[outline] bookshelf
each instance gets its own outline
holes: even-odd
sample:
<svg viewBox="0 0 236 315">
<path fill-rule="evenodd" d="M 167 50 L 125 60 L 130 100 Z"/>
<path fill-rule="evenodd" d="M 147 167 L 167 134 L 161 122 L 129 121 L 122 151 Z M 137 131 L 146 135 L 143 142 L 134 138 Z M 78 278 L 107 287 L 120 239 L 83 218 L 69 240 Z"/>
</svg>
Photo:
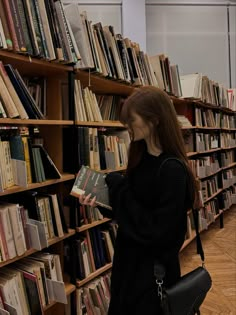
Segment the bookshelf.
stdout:
<svg viewBox="0 0 236 315">
<path fill-rule="evenodd" d="M 10 187 L 4 188 L 0 193 L 0 202 L 19 203 L 17 198 L 28 192 L 36 191 L 38 193 L 57 194 L 60 198 L 63 204 L 64 197 L 68 195 L 67 187 L 75 178 L 74 173 L 63 173 L 63 152 L 62 129 L 65 126 L 70 127 L 74 125 L 74 120 L 63 119 L 63 108 L 61 82 L 69 82 L 69 76 L 73 69 L 71 66 L 46 61 L 11 52 L 0 50 L 0 59 L 4 64 L 10 64 L 19 71 L 22 77 L 44 77 L 46 81 L 46 114 L 45 119 L 24 119 L 0 118 L 1 139 L 7 135 L 7 132 L 12 132 L 15 130 L 27 130 L 27 137 L 43 139 L 43 146 L 58 170 L 61 174 L 60 178 L 46 178 L 46 180 L 28 183 L 25 187 L 14 184 Z M 75 293 L 76 286 L 73 280 L 73 275 L 64 270 L 64 242 L 70 243 L 70 239 L 74 237 L 76 230 L 69 227 L 70 222 L 66 219 L 67 231 L 63 231 L 62 235 L 48 238 L 46 247 L 42 246 L 41 250 L 32 248 L 27 248 L 22 255 L 17 255 L 11 259 L 7 259 L 0 262 L 0 273 L 7 267 L 15 266 L 16 263 L 20 263 L 36 254 L 40 252 L 49 252 L 59 257 L 60 264 L 62 272 L 64 285 L 63 293 L 69 301 L 71 296 Z M 49 300 L 42 308 L 42 314 L 64 314 L 65 306 L 64 302 L 60 303 L 53 300 Z M 32 295 L 27 298 L 32 300 Z"/>
<path fill-rule="evenodd" d="M 201 229 L 206 229 L 208 225 L 219 217 L 220 219 L 220 227 L 223 227 L 223 223 L 224 211 L 230 208 L 232 204 L 235 204 L 235 186 L 236 182 L 235 171 L 235 125 L 236 113 L 231 109 L 213 104 L 202 102 L 198 100 L 173 100 L 177 113 L 187 116 L 192 124 L 191 130 L 192 138 L 191 148 L 187 154 L 192 164 L 193 169 L 199 181 L 201 194 L 203 201 L 203 208 L 200 212 L 199 217 Z"/>
<path fill-rule="evenodd" d="M 193 99 L 182 99 L 175 96 L 181 95 L 179 82 L 176 76 L 178 72 L 177 65 L 171 65 L 168 57 L 164 55 L 157 55 L 150 58 L 140 50 L 139 45 L 117 34 L 116 38 L 120 57 L 106 63 L 106 53 L 103 49 L 103 44 L 99 49 L 99 41 L 93 43 L 94 39 L 102 30 L 93 27 L 90 21 L 85 21 L 87 25 L 89 40 L 93 45 L 93 57 L 94 65 L 88 66 L 86 70 L 80 70 L 78 64 L 74 67 L 75 62 L 70 53 L 65 60 L 46 61 L 46 54 L 37 58 L 23 54 L 0 49 L 0 60 L 5 64 L 10 64 L 24 77 L 38 78 L 46 78 L 46 111 L 44 119 L 36 119 L 0 118 L 0 125 L 5 133 L 15 128 L 22 129 L 27 128 L 30 136 L 43 139 L 43 145 L 54 163 L 61 174 L 60 178 L 47 178 L 43 181 L 30 183 L 25 186 L 14 185 L 0 191 L 0 201 L 8 201 L 15 200 L 23 194 L 35 191 L 44 194 L 58 194 L 61 198 L 64 205 L 66 223 L 70 228 L 62 236 L 52 237 L 48 240 L 47 245 L 39 249 L 27 249 L 22 255 L 0 262 L 0 269 L 11 265 L 37 253 L 50 250 L 59 256 L 63 273 L 64 293 L 68 300 L 67 313 L 76 314 L 75 306 L 82 295 L 83 289 L 87 290 L 87 285 L 110 272 L 112 265 L 112 249 L 108 247 L 107 233 L 110 234 L 110 243 L 114 242 L 116 227 L 110 219 L 103 217 L 98 213 L 91 215 L 90 209 L 82 209 L 76 200 L 69 196 L 75 175 L 81 164 L 88 164 L 92 160 L 84 158 L 86 154 L 93 154 L 93 167 L 97 168 L 97 153 L 96 146 L 103 143 L 93 139 L 100 139 L 104 136 L 115 137 L 126 129 L 116 118 L 99 121 L 95 119 L 77 119 L 76 104 L 76 80 L 79 80 L 83 90 L 87 88 L 102 99 L 103 96 L 120 97 L 115 106 L 122 106 L 122 100 L 129 96 L 135 88 L 141 85 L 150 85 L 159 86 L 166 90 L 172 100 L 178 114 L 187 117 L 192 126 L 182 126 L 183 135 L 186 140 L 186 150 L 193 167 L 197 172 L 202 193 L 207 193 L 203 198 L 204 208 L 199 212 L 200 228 L 203 229 L 219 216 L 223 227 L 223 213 L 230 207 L 231 203 L 236 203 L 235 183 L 236 169 L 234 152 L 236 145 L 236 132 L 235 113 L 228 109 Z M 65 314 L 65 307 L 63 303 L 52 301 L 43 306 L 41 314 L 60 315 Z M 118 165 L 113 162 L 100 165 L 102 172 L 107 173 L 115 169 L 122 172 L 126 169 L 125 163 Z M 191 211 L 188 215 L 189 232 L 183 247 L 187 246 L 194 238 L 195 234 L 191 227 Z M 54 47 L 66 49 L 65 57 L 72 46 L 64 43 L 66 47 Z M 93 116 L 96 110 L 92 108 L 86 112 L 85 116 L 89 114 Z M 58 7 L 61 1 L 50 1 L 44 2 L 52 6 L 57 2 Z M 107 67 L 97 67 L 99 59 Z M 124 69 L 117 75 L 112 69 L 121 70 L 122 65 Z M 107 247 L 101 246 L 103 239 L 107 242 Z M 206 163 L 203 167 L 200 162 L 210 162 L 210 166 Z M 219 167 L 213 163 L 216 159 L 219 163 Z M 61 20 L 60 26 L 65 25 L 65 21 Z M 68 28 L 65 34 L 70 38 Z M 105 282 L 109 285 L 109 280 L 101 280 Z M 87 52 L 92 48 L 86 47 Z M 91 151 L 91 141 L 91 137 L 93 144 Z M 88 95 L 84 98 L 93 97 Z M 51 29 L 53 35 L 55 30 Z"/>
<path fill-rule="evenodd" d="M 222 124 L 224 115 L 235 117 L 235 113 L 228 109 L 211 104 L 207 104 L 198 100 L 190 99 L 182 99 L 170 95 L 176 110 L 177 114 L 186 116 L 190 121 L 192 125 L 191 127 L 182 126 L 183 134 L 191 134 L 191 143 L 186 145 L 186 149 L 189 159 L 195 161 L 210 156 L 216 155 L 221 162 L 221 153 L 227 151 L 235 150 L 235 146 L 222 147 L 220 139 L 220 135 L 225 132 L 235 134 L 235 126 L 230 127 Z M 214 167 L 214 170 L 208 175 L 202 177 L 198 176 L 200 184 L 203 180 L 208 180 L 215 176 L 219 187 L 203 200 L 203 207 L 199 213 L 200 226 L 201 230 L 206 229 L 209 224 L 220 217 L 220 227 L 223 227 L 223 219 L 224 211 L 231 207 L 229 202 L 228 206 L 224 206 L 224 195 L 225 191 L 230 191 L 229 187 L 225 188 L 222 183 L 223 170 L 228 170 L 235 169 L 235 162 L 233 161 L 224 166 Z M 84 86 L 90 86 L 90 89 L 96 94 L 111 94 L 118 95 L 122 93 L 122 96 L 127 97 L 132 93 L 134 87 L 128 85 L 118 81 L 112 80 L 87 72 L 77 71 L 76 78 L 81 80 Z M 211 134 L 219 136 L 219 140 L 216 146 L 197 150 L 197 133 Z M 217 125 L 204 125 L 196 122 L 196 108 L 206 111 L 211 111 L 215 118 L 218 114 L 218 121 Z M 93 272 L 83 279 L 77 279 L 76 286 L 81 289 L 82 288 L 111 268 L 111 262 Z M 78 126 L 122 128 L 122 125 L 118 122 L 113 121 L 95 122 L 88 122 L 76 121 L 74 125 Z M 191 224 L 191 210 L 188 215 L 188 223 L 189 227 L 188 234 L 181 250 L 182 250 L 194 239 L 196 234 L 192 228 L 190 232 Z M 78 234 L 84 233 L 95 226 L 103 226 L 104 220 L 89 224 L 85 224 L 75 228 Z M 230 197 L 234 199 L 236 179 L 231 182 L 232 193 Z M 194 165 L 194 170 L 197 168 Z M 110 170 L 103 170 L 105 172 Z"/>
</svg>

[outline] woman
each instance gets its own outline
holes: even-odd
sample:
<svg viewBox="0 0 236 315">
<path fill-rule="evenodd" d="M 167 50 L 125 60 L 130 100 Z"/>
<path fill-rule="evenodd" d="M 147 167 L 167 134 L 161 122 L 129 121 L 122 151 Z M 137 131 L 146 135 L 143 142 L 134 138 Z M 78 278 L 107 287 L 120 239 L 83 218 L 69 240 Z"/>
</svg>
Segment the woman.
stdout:
<svg viewBox="0 0 236 315">
<path fill-rule="evenodd" d="M 117 220 L 119 227 L 116 240 L 112 271 L 111 288 L 111 300 L 108 315 L 156 315 L 161 314 L 158 301 L 156 284 L 153 272 L 155 260 L 161 262 L 166 268 L 165 284 L 168 286 L 172 284 L 180 277 L 179 252 L 184 241 L 187 227 L 187 212 L 196 195 L 195 181 L 189 166 L 180 129 L 172 102 L 166 93 L 159 89 L 151 86 L 138 88 L 129 96 L 122 107 L 121 120 L 129 130 L 131 138 L 127 171 L 125 177 L 115 172 L 107 175 L 106 179 L 109 189 L 111 205 L 113 209 L 113 217 Z M 96 199 L 90 200 L 88 196 L 81 196 L 79 202 L 94 205 Z"/>
</svg>

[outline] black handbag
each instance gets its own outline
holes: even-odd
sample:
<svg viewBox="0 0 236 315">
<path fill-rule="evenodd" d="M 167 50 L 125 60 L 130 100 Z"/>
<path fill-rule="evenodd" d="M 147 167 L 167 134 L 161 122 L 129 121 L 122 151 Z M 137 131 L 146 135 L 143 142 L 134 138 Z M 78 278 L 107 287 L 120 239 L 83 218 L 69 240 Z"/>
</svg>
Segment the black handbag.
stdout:
<svg viewBox="0 0 236 315">
<path fill-rule="evenodd" d="M 211 277 L 209 273 L 206 269 L 204 263 L 204 254 L 198 228 L 198 210 L 193 209 L 193 214 L 196 231 L 197 252 L 200 256 L 202 261 L 202 265 L 190 272 L 182 276 L 175 284 L 170 287 L 166 288 L 163 281 L 165 274 L 165 270 L 164 266 L 156 262 L 154 266 L 154 273 L 156 280 L 157 285 L 158 295 L 163 313 L 163 315 L 192 315 L 196 314 L 200 315 L 200 307 L 204 300 L 208 292 L 211 287 L 212 283 Z"/>
</svg>

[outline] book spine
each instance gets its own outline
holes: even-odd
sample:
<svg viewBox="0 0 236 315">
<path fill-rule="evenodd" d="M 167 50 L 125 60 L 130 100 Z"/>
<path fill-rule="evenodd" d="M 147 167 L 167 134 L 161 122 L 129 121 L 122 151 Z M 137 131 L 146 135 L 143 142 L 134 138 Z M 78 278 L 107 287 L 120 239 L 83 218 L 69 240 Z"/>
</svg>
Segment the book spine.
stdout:
<svg viewBox="0 0 236 315">
<path fill-rule="evenodd" d="M 48 48 L 44 31 L 42 20 L 39 7 L 38 0 L 33 0 L 33 4 L 35 9 L 36 17 L 38 24 L 39 30 L 41 37 L 43 50 L 44 52 L 44 56 L 46 59 L 50 59 L 49 56 Z"/>
<path fill-rule="evenodd" d="M 63 8 L 61 2 L 59 0 L 55 2 L 55 7 L 59 22 L 59 26 L 61 30 L 62 34 L 63 41 L 66 51 L 67 57 L 68 55 L 68 61 L 71 62 L 76 62 L 77 60 L 72 42 L 69 31 Z"/>
<path fill-rule="evenodd" d="M 13 235 L 11 224 L 10 222 L 9 211 L 7 207 L 5 207 L 1 212 L 0 214 L 2 222 L 4 232 L 7 246 L 8 253 L 9 255 L 9 259 L 16 257 L 16 251 Z"/>
<path fill-rule="evenodd" d="M 7 19 L 8 24 L 10 33 L 11 34 L 11 38 L 13 43 L 13 49 L 17 52 L 21 51 L 20 50 L 17 37 L 13 19 L 10 5 L 9 0 L 1 0 L 3 1 L 4 9 L 5 7 L 5 12 Z"/>
<path fill-rule="evenodd" d="M 27 53 L 31 55 L 33 54 L 33 49 L 29 33 L 29 29 L 27 25 L 27 22 L 24 8 L 22 0 L 17 0 L 17 4 L 19 16 L 20 21 L 21 25 L 21 30 L 23 34 L 26 48 Z M 12 0 L 14 1 L 16 0 Z"/>
<path fill-rule="evenodd" d="M 3 0 L 0 0 L 0 18 L 2 23 L 4 34 L 6 39 L 7 49 L 9 50 L 13 50 L 13 44 L 10 33 L 9 28 L 7 21 L 7 17 L 5 11 L 4 5 L 3 4 Z"/>
<path fill-rule="evenodd" d="M 6 238 L 5 236 L 3 224 L 1 214 L 0 217 L 0 230 L 1 246 L 1 250 L 4 262 L 5 261 L 9 259 L 9 255 L 8 250 Z"/>
<path fill-rule="evenodd" d="M 10 7 L 13 21 L 14 23 L 14 27 L 16 34 L 18 42 L 19 47 L 19 51 L 25 53 L 27 52 L 27 50 L 25 42 L 24 34 L 20 18 L 20 16 L 17 4 L 15 0 L 8 0 L 9 2 Z"/>
</svg>

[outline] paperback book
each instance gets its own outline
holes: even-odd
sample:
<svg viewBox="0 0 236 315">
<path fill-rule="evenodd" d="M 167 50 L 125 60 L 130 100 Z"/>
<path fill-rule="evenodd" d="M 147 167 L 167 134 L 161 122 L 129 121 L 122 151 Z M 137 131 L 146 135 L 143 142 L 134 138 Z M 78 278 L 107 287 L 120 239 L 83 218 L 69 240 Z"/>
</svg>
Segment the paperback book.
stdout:
<svg viewBox="0 0 236 315">
<path fill-rule="evenodd" d="M 106 174 L 103 173 L 95 170 L 83 165 L 80 169 L 77 175 L 71 191 L 71 195 L 77 197 L 78 197 L 83 194 L 86 196 L 90 193 L 91 193 L 91 198 L 95 197 L 96 195 L 96 201 L 97 205 L 99 205 L 103 207 L 111 210 L 112 209 L 109 203 L 109 194 L 108 187 L 105 181 Z"/>
</svg>

